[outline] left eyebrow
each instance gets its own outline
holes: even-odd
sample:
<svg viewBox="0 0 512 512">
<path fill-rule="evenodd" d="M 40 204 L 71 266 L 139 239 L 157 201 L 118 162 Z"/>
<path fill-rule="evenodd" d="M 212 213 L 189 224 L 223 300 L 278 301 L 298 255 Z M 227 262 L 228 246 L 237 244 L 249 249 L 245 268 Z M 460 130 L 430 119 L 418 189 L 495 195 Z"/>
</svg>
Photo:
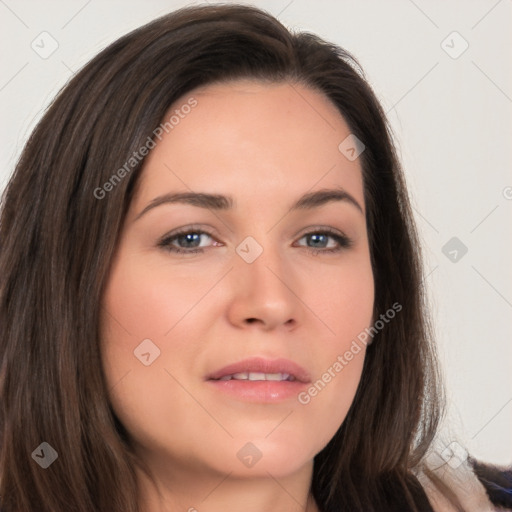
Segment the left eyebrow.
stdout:
<svg viewBox="0 0 512 512">
<path fill-rule="evenodd" d="M 138 214 L 134 221 L 137 220 L 150 210 L 163 204 L 181 203 L 212 210 L 230 210 L 234 208 L 235 202 L 232 197 L 218 194 L 201 193 L 191 192 L 184 192 L 182 193 L 171 193 L 156 197 Z M 291 211 L 302 210 L 308 210 L 320 207 L 330 202 L 336 201 L 341 202 L 346 202 L 353 205 L 364 215 L 364 211 L 359 203 L 351 194 L 340 188 L 341 189 L 323 189 L 313 192 L 304 194 L 290 208 Z"/>
<path fill-rule="evenodd" d="M 298 201 L 292 206 L 291 211 L 317 208 L 330 202 L 337 201 L 347 202 L 356 207 L 363 215 L 364 212 L 361 206 L 354 197 L 343 189 L 323 189 L 313 192 L 307 193 L 300 197 Z"/>
</svg>

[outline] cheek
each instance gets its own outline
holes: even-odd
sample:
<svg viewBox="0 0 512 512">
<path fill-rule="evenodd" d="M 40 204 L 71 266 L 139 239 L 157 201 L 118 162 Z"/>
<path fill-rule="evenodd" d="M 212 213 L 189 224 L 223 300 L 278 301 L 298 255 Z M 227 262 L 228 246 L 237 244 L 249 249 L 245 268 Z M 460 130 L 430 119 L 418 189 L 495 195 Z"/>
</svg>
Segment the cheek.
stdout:
<svg viewBox="0 0 512 512">
<path fill-rule="evenodd" d="M 298 396 L 298 402 L 302 408 L 306 425 L 312 421 L 307 418 L 314 418 L 315 442 L 315 453 L 321 450 L 333 437 L 345 419 L 351 406 L 359 384 L 365 355 L 365 348 L 358 348 L 358 353 L 353 355 L 349 362 L 344 356 L 346 343 L 340 345 L 340 351 L 332 353 L 322 372 L 316 375 L 308 388 Z"/>
<path fill-rule="evenodd" d="M 176 365 L 176 360 L 168 349 L 169 339 L 179 332 L 181 326 L 180 321 L 204 293 L 203 287 L 188 277 L 177 272 L 173 273 L 172 280 L 163 278 L 165 271 L 156 265 L 149 265 L 134 255 L 127 254 L 121 259 L 114 261 L 103 297 L 101 312 L 101 347 L 104 372 L 110 389 L 115 388 L 113 400 L 122 407 L 117 407 L 118 412 L 124 408 L 129 416 L 131 407 L 133 414 L 140 414 L 141 400 L 145 402 L 145 411 L 161 411 L 161 404 L 157 403 L 158 393 L 169 389 L 169 376 L 164 370 Z"/>
<path fill-rule="evenodd" d="M 347 350 L 351 340 L 371 324 L 372 320 L 374 303 L 374 279 L 369 256 L 362 257 L 358 255 L 352 257 L 335 269 L 327 268 L 309 280 L 307 296 L 308 304 L 315 313 L 323 326 L 321 336 L 324 341 L 324 354 L 332 356 L 335 351 Z"/>
<path fill-rule="evenodd" d="M 317 280 L 316 284 L 323 284 L 323 287 L 311 286 L 309 296 L 313 310 L 319 312 L 320 325 L 323 334 L 318 336 L 320 346 L 316 352 L 320 362 L 317 366 L 318 371 L 311 385 L 298 399 L 311 416 L 319 418 L 322 424 L 323 441 L 328 442 L 344 420 L 352 403 L 360 381 L 366 351 L 367 331 L 372 324 L 374 301 L 374 279 L 369 258 L 357 261 Z"/>
<path fill-rule="evenodd" d="M 115 261 L 103 296 L 101 327 L 101 346 L 103 367 L 109 390 L 109 397 L 116 414 L 135 439 L 148 439 L 154 435 L 157 442 L 164 438 L 166 431 L 191 430 L 188 414 L 175 413 L 194 410 L 194 402 L 171 376 L 181 372 L 182 367 L 186 368 L 190 357 L 183 348 L 188 340 L 180 329 L 188 323 L 187 313 L 206 291 L 208 282 L 202 286 L 180 272 L 174 272 L 171 279 L 165 277 L 165 270 L 155 265 L 150 265 L 129 254 L 121 260 Z M 172 339 L 181 340 L 173 344 L 173 350 L 169 350 Z M 196 420 L 203 428 L 209 427 Z"/>
<path fill-rule="evenodd" d="M 172 279 L 164 277 L 169 274 L 169 267 L 162 268 L 157 265 L 144 265 L 134 257 L 124 259 L 120 264 L 114 265 L 105 291 L 103 303 L 105 310 L 111 316 L 107 320 L 118 332 L 121 328 L 121 338 L 129 332 L 134 339 L 154 338 L 158 339 L 164 337 L 190 309 L 193 305 L 197 303 L 207 290 L 209 284 L 208 280 L 199 281 L 191 276 L 190 271 L 178 269 L 172 271 Z M 114 340 L 119 336 L 112 336 Z"/>
</svg>

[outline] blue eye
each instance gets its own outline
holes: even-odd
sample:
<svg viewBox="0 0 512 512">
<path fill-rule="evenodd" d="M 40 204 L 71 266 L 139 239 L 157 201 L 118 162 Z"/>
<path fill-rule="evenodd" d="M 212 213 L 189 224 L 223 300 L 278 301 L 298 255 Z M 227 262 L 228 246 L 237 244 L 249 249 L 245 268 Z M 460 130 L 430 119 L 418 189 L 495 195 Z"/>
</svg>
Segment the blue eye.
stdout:
<svg viewBox="0 0 512 512">
<path fill-rule="evenodd" d="M 158 247 L 170 252 L 178 254 L 191 254 L 204 252 L 204 246 L 201 246 L 201 237 L 204 236 L 214 239 L 212 235 L 205 231 L 197 229 L 188 229 L 165 237 L 158 243 Z M 312 231 L 303 235 L 299 240 L 306 239 L 316 245 L 309 247 L 304 247 L 316 256 L 320 253 L 335 253 L 352 246 L 353 242 L 347 237 L 329 229 L 322 228 L 322 230 L 316 231 Z M 335 247 L 327 247 L 330 238 L 335 241 Z"/>
<path fill-rule="evenodd" d="M 312 247 L 307 247 L 313 254 L 324 253 L 333 253 L 341 251 L 342 249 L 346 249 L 352 246 L 352 241 L 346 236 L 333 231 L 325 229 L 321 231 L 312 231 L 302 236 L 301 239 L 306 238 L 313 243 L 317 244 Z M 329 248 L 323 245 L 328 243 L 330 238 L 338 244 Z"/>
<path fill-rule="evenodd" d="M 200 248 L 198 244 L 200 244 L 202 235 L 206 235 L 211 238 L 210 234 L 201 230 L 190 230 L 179 232 L 171 236 L 166 237 L 157 245 L 173 253 L 194 253 L 203 252 L 203 248 Z M 184 244 L 183 248 L 172 244 L 176 242 L 179 244 Z"/>
</svg>

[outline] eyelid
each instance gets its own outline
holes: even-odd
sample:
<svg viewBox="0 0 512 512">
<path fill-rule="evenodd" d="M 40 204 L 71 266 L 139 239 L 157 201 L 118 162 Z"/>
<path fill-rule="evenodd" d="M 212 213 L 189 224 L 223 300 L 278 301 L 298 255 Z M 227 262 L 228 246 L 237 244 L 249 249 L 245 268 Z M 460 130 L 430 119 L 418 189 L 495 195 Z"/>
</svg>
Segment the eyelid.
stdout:
<svg viewBox="0 0 512 512">
<path fill-rule="evenodd" d="M 213 237 L 220 237 L 216 229 L 209 225 L 200 224 L 192 224 L 183 226 L 170 231 L 161 238 L 164 239 L 181 234 L 193 231 L 202 232 Z M 310 233 L 314 230 L 320 231 L 324 230 L 334 232 L 342 236 L 349 238 L 347 234 L 340 229 L 327 225 L 311 225 L 303 228 L 293 236 L 294 238 L 298 237 L 302 237 Z"/>
<path fill-rule="evenodd" d="M 339 234 L 337 235 L 349 238 L 343 231 L 337 228 L 327 225 L 322 225 L 311 225 L 304 228 L 299 231 L 294 237 L 302 237 L 313 232 L 320 232 L 324 231 Z"/>
<path fill-rule="evenodd" d="M 217 239 L 217 235 L 208 230 L 217 231 L 210 226 L 206 229 L 201 225 L 197 224 L 193 224 L 175 229 L 163 236 L 156 245 L 171 253 L 184 254 L 188 254 L 201 253 L 213 246 L 190 248 L 181 248 L 173 246 L 169 243 L 175 238 L 192 233 L 208 236 L 218 243 L 223 244 Z M 309 235 L 318 234 L 324 234 L 336 241 L 338 247 L 332 248 L 317 248 L 300 245 L 299 246 L 313 253 L 335 253 L 349 248 L 353 245 L 354 240 L 346 235 L 343 231 L 333 227 L 324 225 L 315 225 L 304 228 L 293 238 L 299 240 Z"/>
<path fill-rule="evenodd" d="M 171 247 L 169 241 L 180 236 L 183 236 L 189 233 L 195 233 L 204 234 L 209 236 L 218 242 L 215 238 L 219 235 L 213 234 L 216 230 L 209 226 L 205 230 L 204 225 L 192 224 L 177 228 L 169 232 L 162 237 L 160 239 L 157 243 L 157 246 L 161 247 L 168 250 L 170 252 L 174 252 L 167 248 Z M 173 248 L 176 249 L 180 249 L 184 253 L 188 252 L 192 253 L 194 249 L 189 249 Z M 198 248 L 202 250 L 205 248 Z"/>
<path fill-rule="evenodd" d="M 182 234 L 192 232 L 199 232 L 207 234 L 213 237 L 219 237 L 218 231 L 209 225 L 199 224 L 192 224 L 190 225 L 186 225 L 179 228 L 174 229 L 167 233 L 162 237 L 162 240 Z"/>
</svg>

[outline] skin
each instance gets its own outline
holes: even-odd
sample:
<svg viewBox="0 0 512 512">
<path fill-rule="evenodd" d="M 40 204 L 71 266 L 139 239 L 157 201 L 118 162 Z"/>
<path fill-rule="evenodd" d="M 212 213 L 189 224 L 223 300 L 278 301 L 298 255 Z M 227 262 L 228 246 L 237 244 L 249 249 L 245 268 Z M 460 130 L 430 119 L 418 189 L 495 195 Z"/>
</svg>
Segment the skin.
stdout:
<svg viewBox="0 0 512 512">
<path fill-rule="evenodd" d="M 141 506 L 147 512 L 173 511 L 224 512 L 228 510 L 297 512 L 318 510 L 309 494 L 314 456 L 328 443 L 342 423 L 353 400 L 362 373 L 364 348 L 305 406 L 294 397 L 278 403 L 257 403 L 226 396 L 204 381 L 207 373 L 250 356 L 290 358 L 308 370 L 315 383 L 349 347 L 358 334 L 372 323 L 374 284 L 366 229 L 362 174 L 359 158 L 350 162 L 337 147 L 351 132 L 341 115 L 322 93 L 290 83 L 271 84 L 242 80 L 199 88 L 175 103 L 169 112 L 194 97 L 199 104 L 157 143 L 146 159 L 137 191 L 127 215 L 103 298 L 102 357 L 113 409 L 132 437 L 137 453 L 153 471 L 156 487 L 137 469 L 142 491 Z M 231 211 L 216 211 L 185 204 L 163 204 L 136 218 L 154 198 L 165 193 L 194 191 L 231 195 L 237 204 Z M 170 232 L 192 224 L 213 234 L 200 236 L 201 254 L 175 254 L 157 245 Z M 303 193 L 340 187 L 352 195 L 363 211 L 347 201 L 330 202 L 311 210 L 288 211 Z M 318 233 L 317 225 L 341 232 L 353 240 L 352 246 L 333 254 L 320 251 L 339 245 L 331 237 L 317 245 L 304 233 Z M 161 354 L 147 367 L 133 353 L 143 339 L 151 339 Z M 235 250 L 250 235 L 264 250 L 250 265 Z M 263 456 L 252 468 L 245 467 L 236 454 L 247 442 L 253 443 Z M 186 249 L 197 245 L 174 239 L 173 246 Z"/>
</svg>

